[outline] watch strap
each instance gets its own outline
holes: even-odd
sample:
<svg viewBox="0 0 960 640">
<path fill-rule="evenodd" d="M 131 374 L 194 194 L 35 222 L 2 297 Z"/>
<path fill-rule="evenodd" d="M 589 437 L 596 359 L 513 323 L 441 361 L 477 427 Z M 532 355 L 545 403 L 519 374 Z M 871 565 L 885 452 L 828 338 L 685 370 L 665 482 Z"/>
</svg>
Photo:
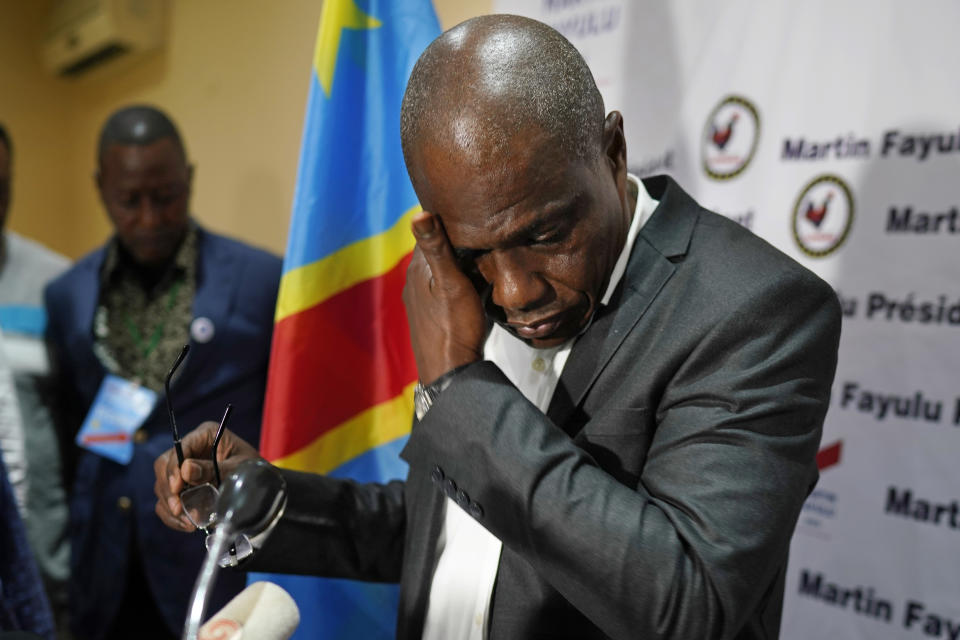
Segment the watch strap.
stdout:
<svg viewBox="0 0 960 640">
<path fill-rule="evenodd" d="M 416 416 L 418 420 L 422 420 L 436 399 L 452 382 L 455 376 L 471 363 L 456 367 L 445 373 L 428 385 L 425 385 L 418 381 L 414 389 L 414 407 Z"/>
</svg>

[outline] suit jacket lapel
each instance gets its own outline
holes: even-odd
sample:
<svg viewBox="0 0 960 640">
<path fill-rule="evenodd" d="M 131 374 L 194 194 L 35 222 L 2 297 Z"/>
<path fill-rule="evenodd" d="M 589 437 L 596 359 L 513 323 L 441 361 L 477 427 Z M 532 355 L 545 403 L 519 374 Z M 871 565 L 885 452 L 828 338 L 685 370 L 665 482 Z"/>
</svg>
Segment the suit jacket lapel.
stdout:
<svg viewBox="0 0 960 640">
<path fill-rule="evenodd" d="M 236 258 L 231 252 L 223 251 L 219 239 L 202 229 L 199 229 L 197 279 L 195 295 L 192 308 L 193 320 L 206 317 L 213 326 L 213 337 L 207 342 L 197 342 L 193 335 L 193 326 L 191 322 L 190 352 L 182 373 L 175 382 L 176 386 L 187 385 L 203 385 L 203 366 L 218 350 L 222 340 L 218 340 L 217 331 L 225 331 L 236 297 L 235 293 L 241 284 L 237 271 Z"/>
<path fill-rule="evenodd" d="M 554 394 L 547 415 L 556 425 L 565 426 L 595 380 L 660 292 L 675 270 L 673 261 L 686 253 L 699 209 L 698 205 L 670 178 L 663 176 L 644 181 L 645 187 L 660 203 L 641 231 L 634 244 L 626 272 L 609 304 L 600 310 L 589 329 L 575 343 Z"/>
<path fill-rule="evenodd" d="M 105 256 L 105 251 L 102 247 L 90 261 L 84 263 L 84 270 L 78 279 L 77 288 L 85 294 L 74 297 L 76 323 L 75 328 L 78 333 L 75 338 L 80 341 L 81 346 L 71 350 L 71 357 L 77 359 L 76 370 L 85 374 L 81 377 L 82 384 L 89 387 L 83 395 L 92 399 L 106 371 L 93 349 L 94 341 L 94 322 L 100 294 L 100 272 Z"/>
<path fill-rule="evenodd" d="M 90 295 L 78 296 L 76 300 L 77 317 L 81 319 L 83 323 L 81 327 L 85 340 L 85 347 L 92 347 L 93 341 L 93 324 L 97 306 L 99 302 L 100 286 L 100 271 L 102 267 L 105 255 L 105 251 L 101 249 L 95 259 L 86 264 L 87 268 L 84 273 L 81 288 L 90 292 Z"/>
<path fill-rule="evenodd" d="M 600 358 L 600 353 L 616 314 L 611 312 L 609 306 L 599 310 L 588 330 L 578 338 L 564 367 L 546 414 L 554 424 L 566 427 L 568 420 L 579 403 L 592 380 Z M 616 303 L 617 294 L 611 300 L 611 306 Z"/>
</svg>

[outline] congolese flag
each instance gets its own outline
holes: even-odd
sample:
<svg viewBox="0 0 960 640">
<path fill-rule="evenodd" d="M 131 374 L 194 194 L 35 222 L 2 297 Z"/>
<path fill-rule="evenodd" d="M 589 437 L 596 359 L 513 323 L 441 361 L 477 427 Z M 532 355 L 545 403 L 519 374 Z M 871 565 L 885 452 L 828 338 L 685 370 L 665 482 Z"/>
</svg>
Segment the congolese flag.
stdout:
<svg viewBox="0 0 960 640">
<path fill-rule="evenodd" d="M 383 481 L 406 476 L 406 466 L 398 457 L 412 422 L 412 390 L 417 377 L 401 295 L 413 243 L 409 220 L 419 207 L 403 163 L 399 129 L 401 99 L 409 73 L 419 54 L 440 32 L 430 0 L 325 0 L 317 39 L 288 244 L 277 307 L 260 452 L 277 466 L 369 481 Z M 397 587 L 273 574 L 267 578 L 286 588 L 298 602 L 302 621 L 295 638 L 392 638 L 395 631 Z"/>
</svg>

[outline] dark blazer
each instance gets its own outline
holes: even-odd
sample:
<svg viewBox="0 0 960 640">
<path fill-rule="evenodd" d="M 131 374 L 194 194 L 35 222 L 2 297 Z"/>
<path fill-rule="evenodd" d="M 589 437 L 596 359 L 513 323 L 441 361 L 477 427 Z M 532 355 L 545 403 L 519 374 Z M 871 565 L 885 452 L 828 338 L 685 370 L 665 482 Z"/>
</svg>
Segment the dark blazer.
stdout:
<svg viewBox="0 0 960 640">
<path fill-rule="evenodd" d="M 836 296 L 826 283 L 737 224 L 701 208 L 668 177 L 644 181 L 659 206 L 638 236 L 624 278 L 609 304 L 574 346 L 546 416 L 526 400 L 491 362 L 474 363 L 460 372 L 413 431 L 402 456 L 411 464 L 406 483 L 363 485 L 285 471 L 291 488 L 287 513 L 254 562 L 280 570 L 402 582 L 397 637 L 417 639 L 422 635 L 445 493 L 504 542 L 490 618 L 490 638 L 774 638 L 778 636 L 788 544 L 802 504 L 817 479 L 815 460 L 836 363 L 841 316 Z"/>
<path fill-rule="evenodd" d="M 134 457 L 126 466 L 77 448 L 71 443 L 106 373 L 93 351 L 93 319 L 99 296 L 99 275 L 105 252 L 103 247 L 78 261 L 74 267 L 48 285 L 44 295 L 49 318 L 47 333 L 66 411 L 61 423 L 68 449 L 76 455 L 70 503 L 71 563 L 71 607 L 74 627 L 85 637 L 100 638 L 117 615 L 130 556 L 140 557 L 159 609 L 170 628 L 178 634 L 184 622 L 189 596 L 205 552 L 203 534 L 185 535 L 167 528 L 155 515 L 153 460 L 172 446 L 172 437 L 163 396 L 142 427 L 149 436 L 146 442 L 135 444 Z M 201 229 L 198 238 L 198 264 L 193 316 L 210 318 L 215 329 L 211 341 L 201 344 L 191 340 L 191 350 L 171 388 L 181 437 L 204 420 L 219 420 L 227 403 L 235 404 L 230 428 L 252 443 L 258 441 L 281 262 L 276 256 Z M 210 611 L 215 611 L 244 587 L 245 577 L 239 573 L 220 577 Z M 118 507 L 121 497 L 130 498 L 130 509 Z"/>
</svg>

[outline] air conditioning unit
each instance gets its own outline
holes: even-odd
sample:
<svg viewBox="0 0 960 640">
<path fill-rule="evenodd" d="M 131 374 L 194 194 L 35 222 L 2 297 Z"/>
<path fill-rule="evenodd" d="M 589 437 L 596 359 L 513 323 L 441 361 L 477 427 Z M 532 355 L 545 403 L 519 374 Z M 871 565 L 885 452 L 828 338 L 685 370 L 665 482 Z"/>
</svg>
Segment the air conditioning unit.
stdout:
<svg viewBox="0 0 960 640">
<path fill-rule="evenodd" d="M 142 53 L 159 47 L 163 40 L 167 0 L 56 0 L 52 7 L 48 29 L 43 45 L 43 58 L 45 66 L 52 72 L 64 76 L 78 75 L 107 62 L 136 53 Z"/>
</svg>

